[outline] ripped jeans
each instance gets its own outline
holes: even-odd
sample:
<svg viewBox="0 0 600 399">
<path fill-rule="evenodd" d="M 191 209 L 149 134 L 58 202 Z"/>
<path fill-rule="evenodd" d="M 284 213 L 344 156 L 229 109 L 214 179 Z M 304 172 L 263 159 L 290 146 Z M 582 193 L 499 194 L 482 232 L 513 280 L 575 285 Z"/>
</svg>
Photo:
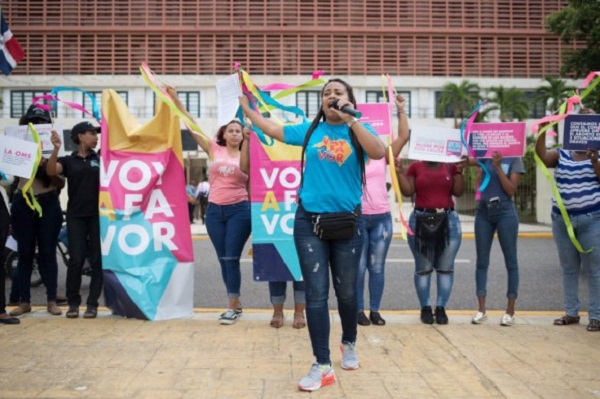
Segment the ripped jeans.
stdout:
<svg viewBox="0 0 600 399">
<path fill-rule="evenodd" d="M 351 239 L 335 240 L 322 240 L 314 234 L 311 219 L 311 214 L 306 212 L 300 204 L 295 216 L 294 229 L 294 239 L 306 290 L 306 319 L 314 355 L 318 364 L 331 364 L 329 345 L 330 327 L 330 317 L 328 309 L 328 303 L 330 271 L 334 289 L 338 304 L 338 311 L 342 326 L 342 342 L 355 342 L 357 335 L 357 295 L 356 288 L 357 276 L 362 246 L 362 237 L 357 233 Z"/>
<path fill-rule="evenodd" d="M 241 280 L 240 259 L 243 248 L 250 235 L 251 231 L 250 204 L 248 200 L 229 205 L 220 205 L 213 203 L 209 203 L 206 216 L 206 226 L 209 237 L 216 251 L 221 268 L 222 277 L 226 287 L 228 298 L 235 298 L 240 296 Z"/>
<path fill-rule="evenodd" d="M 420 253 L 416 246 L 414 235 L 409 235 L 408 239 L 408 243 L 415 260 L 415 268 L 414 283 L 421 307 L 430 306 L 430 297 L 431 275 L 435 268 L 437 280 L 437 291 L 436 306 L 445 307 L 450 297 L 454 280 L 454 262 L 460 246 L 462 238 L 462 232 L 458 214 L 455 210 L 448 212 L 449 232 L 449 241 L 447 246 L 440 256 L 432 262 L 427 259 L 424 255 Z M 416 220 L 415 213 L 421 213 L 416 210 L 410 214 L 409 223 L 410 228 L 415 232 L 416 224 Z"/>
</svg>

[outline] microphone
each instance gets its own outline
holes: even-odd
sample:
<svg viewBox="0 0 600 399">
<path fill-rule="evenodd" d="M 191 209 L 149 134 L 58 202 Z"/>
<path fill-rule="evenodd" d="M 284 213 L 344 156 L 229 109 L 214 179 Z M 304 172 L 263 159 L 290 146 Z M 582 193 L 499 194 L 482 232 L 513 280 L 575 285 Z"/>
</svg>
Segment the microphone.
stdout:
<svg viewBox="0 0 600 399">
<path fill-rule="evenodd" d="M 347 114 L 351 115 L 357 118 L 361 118 L 362 117 L 362 113 L 360 111 L 356 110 L 350 105 L 346 105 L 344 106 L 340 109 L 338 105 L 338 100 L 336 99 L 329 104 L 330 107 L 340 111 Z"/>
</svg>

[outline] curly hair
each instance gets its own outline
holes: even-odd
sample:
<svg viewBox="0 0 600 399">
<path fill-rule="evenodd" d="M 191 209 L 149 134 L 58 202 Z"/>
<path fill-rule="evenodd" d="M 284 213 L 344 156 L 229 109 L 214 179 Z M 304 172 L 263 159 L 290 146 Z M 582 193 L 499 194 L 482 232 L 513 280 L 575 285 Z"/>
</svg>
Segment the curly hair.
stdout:
<svg viewBox="0 0 600 399">
<path fill-rule="evenodd" d="M 221 126 L 218 131 L 216 137 L 216 143 L 221 146 L 225 146 L 227 145 L 226 141 L 224 137 L 225 131 L 227 130 L 228 126 L 234 123 L 238 124 L 242 128 L 244 127 L 243 126 L 241 122 L 237 120 L 233 120 L 231 121 L 225 125 Z M 240 144 L 239 148 L 241 151 L 242 142 L 243 144 L 243 138 L 241 143 Z"/>
</svg>

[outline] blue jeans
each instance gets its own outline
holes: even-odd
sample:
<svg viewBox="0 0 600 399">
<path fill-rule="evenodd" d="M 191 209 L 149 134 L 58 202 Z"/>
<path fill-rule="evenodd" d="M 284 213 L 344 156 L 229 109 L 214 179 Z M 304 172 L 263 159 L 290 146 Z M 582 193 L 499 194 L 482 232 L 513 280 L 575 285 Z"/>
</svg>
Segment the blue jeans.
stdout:
<svg viewBox="0 0 600 399">
<path fill-rule="evenodd" d="M 284 304 L 286 299 L 287 281 L 282 281 L 280 282 L 269 282 L 269 288 L 270 298 L 271 304 L 276 305 Z M 305 285 L 304 281 L 293 281 L 294 299 L 294 304 L 305 304 Z"/>
<path fill-rule="evenodd" d="M 581 267 L 587 273 L 589 302 L 588 311 L 590 319 L 600 320 L 600 211 L 570 217 L 576 237 L 585 251 L 594 248 L 591 252 L 581 253 L 574 247 L 569 238 L 562 216 L 558 214 L 552 214 L 552 225 L 554 238 L 558 251 L 561 265 L 565 307 L 567 315 L 574 317 L 578 315 L 581 306 L 578 295 L 579 272 Z"/>
<path fill-rule="evenodd" d="M 240 259 L 243 248 L 251 233 L 251 225 L 250 204 L 248 200 L 229 205 L 219 205 L 209 202 L 206 217 L 206 224 L 207 232 L 216 251 L 221 268 L 222 277 L 227 291 L 228 298 L 235 298 L 240 296 L 241 278 L 240 263 Z"/>
<path fill-rule="evenodd" d="M 442 253 L 433 261 L 428 260 L 416 247 L 415 239 L 414 235 L 408 235 L 408 243 L 415 260 L 415 268 L 414 283 L 421 307 L 430 306 L 430 296 L 431 274 L 434 269 L 437 271 L 437 295 L 436 306 L 445 307 L 450 297 L 454 278 L 454 262 L 462 240 L 462 232 L 458 214 L 454 211 L 448 211 L 449 235 L 449 240 L 448 244 Z M 416 222 L 415 213 L 422 213 L 416 210 L 411 213 L 409 220 L 409 225 L 412 231 L 415 232 Z"/>
<path fill-rule="evenodd" d="M 360 258 L 362 242 L 362 237 L 357 233 L 351 239 L 335 240 L 322 240 L 314 234 L 310 215 L 299 205 L 295 216 L 294 233 L 294 239 L 301 269 L 306 287 L 306 318 L 314 356 L 319 364 L 330 364 L 329 338 L 330 334 L 330 317 L 328 309 L 329 279 L 330 270 L 334 289 L 338 304 L 338 311 L 342 326 L 342 342 L 355 343 L 357 335 L 357 311 L 356 280 Z"/>
<path fill-rule="evenodd" d="M 358 311 L 364 311 L 364 286 L 366 270 L 369 270 L 369 303 L 371 311 L 379 311 L 384 287 L 385 274 L 384 270 L 385 266 L 385 262 L 393 234 L 393 227 L 391 213 L 387 212 L 382 214 L 362 215 L 360 227 L 360 232 L 363 242 L 362 253 L 359 266 L 357 281 L 357 289 Z"/>
<path fill-rule="evenodd" d="M 39 271 L 46 289 L 47 301 L 56 301 L 58 270 L 56 252 L 57 241 L 63 218 L 57 192 L 52 192 L 36 197 L 42 209 L 42 217 L 30 208 L 20 193 L 14 194 L 11 210 L 11 222 L 14 236 L 18 244 L 18 285 L 21 303 L 31 303 L 30 286 L 34 258 L 37 248 L 39 255 Z"/>
<path fill-rule="evenodd" d="M 487 278 L 490 259 L 490 253 L 495 232 L 496 233 L 503 253 L 508 276 L 507 299 L 517 299 L 519 280 L 519 269 L 517 257 L 517 242 L 519 221 L 516 209 L 512 201 L 488 203 L 481 202 L 476 213 L 474 227 L 477 259 L 476 264 L 476 296 L 485 298 L 487 294 Z"/>
</svg>

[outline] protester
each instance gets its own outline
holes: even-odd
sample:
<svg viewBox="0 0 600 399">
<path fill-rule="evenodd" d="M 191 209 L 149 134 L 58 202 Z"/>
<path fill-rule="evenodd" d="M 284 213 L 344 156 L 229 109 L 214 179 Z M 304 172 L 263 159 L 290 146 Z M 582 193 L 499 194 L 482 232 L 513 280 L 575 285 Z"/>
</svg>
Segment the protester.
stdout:
<svg viewBox="0 0 600 399">
<path fill-rule="evenodd" d="M 517 243 L 519 223 L 518 215 L 512 198 L 516 192 L 521 176 L 524 172 L 524 166 L 521 158 L 503 158 L 498 152 L 494 152 L 493 157 L 482 162 L 489 173 L 490 179 L 482 194 L 476 211 L 474 227 L 477 259 L 475 276 L 476 282 L 476 293 L 479 309 L 472 319 L 472 324 L 480 324 L 487 320 L 486 308 L 487 282 L 487 277 L 494 234 L 497 234 L 504 257 L 508 280 L 507 287 L 507 308 L 499 323 L 503 326 L 512 326 L 514 322 L 514 315 L 519 283 L 519 269 L 517 255 Z M 476 164 L 475 160 L 471 159 L 470 164 Z"/>
<path fill-rule="evenodd" d="M 566 314 L 553 321 L 555 325 L 579 324 L 581 304 L 578 297 L 579 273 L 582 268 L 587 275 L 589 304 L 588 309 L 589 324 L 586 331 L 600 332 L 600 225 L 598 221 L 600 217 L 600 164 L 598 160 L 598 150 L 594 149 L 583 151 L 547 150 L 545 143 L 545 133 L 542 133 L 536 143 L 535 152 L 547 167 L 555 168 L 555 177 L 557 188 L 566 209 L 575 236 L 585 251 L 580 253 L 569 237 L 566 223 L 559 211 L 555 199 L 553 200 L 552 219 L 553 236 L 557 247 L 562 270 L 562 282 Z M 595 114 L 594 110 L 582 107 L 580 114 Z"/>
<path fill-rule="evenodd" d="M 228 309 L 220 315 L 219 320 L 221 324 L 228 325 L 234 324 L 242 314 L 242 308 L 240 300 L 241 282 L 240 257 L 245 244 L 251 234 L 250 204 L 247 189 L 248 176 L 240 168 L 240 157 L 243 138 L 241 122 L 234 120 L 225 125 L 220 127 L 214 139 L 208 143 L 194 133 L 193 137 L 201 148 L 212 157 L 209 167 L 209 173 L 211 193 L 206 216 L 206 222 L 207 232 L 216 251 L 221 268 L 222 276 L 226 289 L 229 303 Z M 176 106 L 193 120 L 179 99 L 176 90 L 170 85 L 167 89 Z"/>
<path fill-rule="evenodd" d="M 270 327 L 277 328 L 283 327 L 285 318 L 283 310 L 286 298 L 287 285 L 287 281 L 268 281 L 269 289 L 270 299 L 274 312 L 270 323 Z M 294 292 L 294 315 L 292 327 L 296 328 L 304 328 L 306 325 L 304 314 L 305 306 L 305 286 L 304 281 L 295 281 L 292 283 Z M 242 149 L 240 161 L 240 167 L 243 172 L 250 175 L 250 129 L 244 129 L 244 140 L 242 143 Z"/>
<path fill-rule="evenodd" d="M 388 198 L 388 188 L 386 184 L 386 173 L 388 160 L 383 158 L 378 160 L 368 160 L 366 167 L 366 183 L 363 188 L 362 205 L 362 214 L 360 229 L 363 240 L 362 253 L 358 272 L 357 283 L 358 311 L 358 324 L 365 326 L 372 324 L 377 325 L 385 325 L 385 321 L 381 316 L 379 311 L 384 288 L 385 274 L 385 263 L 389 247 L 391 243 L 393 232 L 393 223 Z M 401 137 L 406 137 L 408 133 L 408 117 L 404 111 L 405 99 L 399 94 L 395 100 L 399 121 L 398 127 L 399 131 L 398 136 L 391 144 L 393 157 L 396 158 L 400 153 L 402 141 Z M 367 269 L 369 273 L 369 299 L 370 311 L 368 319 L 364 312 L 364 294 L 365 276 Z"/>
<path fill-rule="evenodd" d="M 10 223 L 10 216 L 8 198 L 5 187 L 10 185 L 12 183 L 13 177 L 0 171 L 0 194 L 2 198 L 0 201 L 0 242 L 1 248 L 4 248 L 8 234 Z M 6 313 L 6 297 L 5 288 L 6 268 L 3 262 L 0 265 L 0 324 L 19 324 L 21 320 Z M 0 257 L 3 261 L 4 259 L 4 257 Z"/>
<path fill-rule="evenodd" d="M 61 315 L 62 311 L 57 304 L 57 290 L 58 268 L 56 254 L 56 248 L 60 229 L 62 225 L 62 214 L 57 189 L 64 187 L 64 180 L 59 176 L 50 177 L 46 172 L 47 158 L 42 158 L 35 176 L 31 185 L 31 191 L 23 192 L 30 179 L 20 178 L 13 198 L 11 210 L 11 221 L 13 236 L 17 242 L 18 248 L 18 260 L 17 269 L 18 283 L 14 289 L 18 288 L 19 306 L 10 311 L 10 315 L 17 316 L 31 312 L 31 278 L 36 248 L 38 252 L 38 265 L 41 277 L 46 288 L 47 304 L 47 311 L 53 315 Z M 19 125 L 35 124 L 47 124 L 52 122 L 49 112 L 31 105 L 19 121 Z M 30 207 L 29 203 L 34 204 L 34 200 L 40 205 L 41 213 Z"/>
<path fill-rule="evenodd" d="M 208 203 L 208 198 L 210 189 L 210 185 L 207 179 L 205 177 L 198 185 L 195 192 L 196 201 L 195 214 L 195 219 L 201 219 L 203 225 L 205 224 L 205 220 L 206 210 Z"/>
<path fill-rule="evenodd" d="M 357 336 L 357 306 L 356 283 L 362 240 L 357 231 L 361 213 L 360 206 L 363 185 L 365 181 L 365 163 L 368 156 L 374 159 L 381 159 L 385 154 L 385 147 L 372 128 L 349 114 L 339 111 L 347 106 L 356 108 L 356 101 L 351 86 L 339 79 L 332 79 L 325 84 L 321 92 L 321 108 L 312 122 L 282 127 L 250 109 L 248 97 L 240 97 L 242 109 L 251 122 L 269 136 L 290 145 L 302 146 L 301 166 L 302 176 L 298 194 L 298 203 L 294 224 L 294 238 L 301 269 L 306 287 L 306 312 L 308 329 L 316 361 L 307 376 L 299 382 L 299 390 L 312 391 L 335 382 L 335 374 L 331 363 L 329 346 L 330 318 L 328 309 L 329 275 L 330 270 L 338 304 L 338 310 L 342 325 L 342 369 L 357 370 L 359 363 L 355 347 Z"/>
<path fill-rule="evenodd" d="M 188 213 L 190 224 L 194 224 L 194 210 L 196 202 L 196 198 L 195 194 L 196 188 L 195 181 L 194 183 L 193 181 L 186 185 L 185 189 L 186 193 L 186 197 L 188 205 Z"/>
<path fill-rule="evenodd" d="M 435 313 L 435 322 L 441 325 L 449 323 L 445 308 L 451 294 L 454 278 L 454 261 L 461 243 L 461 227 L 458 214 L 454 209 L 453 196 L 461 196 L 464 191 L 464 179 L 462 173 L 464 163 L 453 164 L 425 161 L 419 161 L 411 164 L 405 175 L 400 162 L 395 163 L 402 194 L 409 197 L 415 195 L 415 207 L 409 218 L 409 225 L 414 234 L 408 236 L 408 243 L 415 260 L 415 269 L 414 282 L 421 309 L 421 321 L 425 324 L 433 324 L 434 320 L 430 299 L 431 275 L 434 269 L 437 274 L 437 295 Z M 407 135 L 403 141 L 402 146 L 409 140 Z"/>
<path fill-rule="evenodd" d="M 67 273 L 66 286 L 68 305 L 67 318 L 78 318 L 81 301 L 80 293 L 83 267 L 86 257 L 90 258 L 91 274 L 90 286 L 84 318 L 96 318 L 99 298 L 102 292 L 103 276 L 101 261 L 99 210 L 100 157 L 93 149 L 97 147 L 99 129 L 88 122 L 82 122 L 75 125 L 71 131 L 71 139 L 79 148 L 70 155 L 58 158 L 58 154 L 61 144 L 61 139 L 57 132 L 53 130 L 51 139 L 54 146 L 47 168 L 50 176 L 63 173 L 68 181 L 68 198 L 66 218 L 69 247 L 69 263 Z"/>
</svg>

